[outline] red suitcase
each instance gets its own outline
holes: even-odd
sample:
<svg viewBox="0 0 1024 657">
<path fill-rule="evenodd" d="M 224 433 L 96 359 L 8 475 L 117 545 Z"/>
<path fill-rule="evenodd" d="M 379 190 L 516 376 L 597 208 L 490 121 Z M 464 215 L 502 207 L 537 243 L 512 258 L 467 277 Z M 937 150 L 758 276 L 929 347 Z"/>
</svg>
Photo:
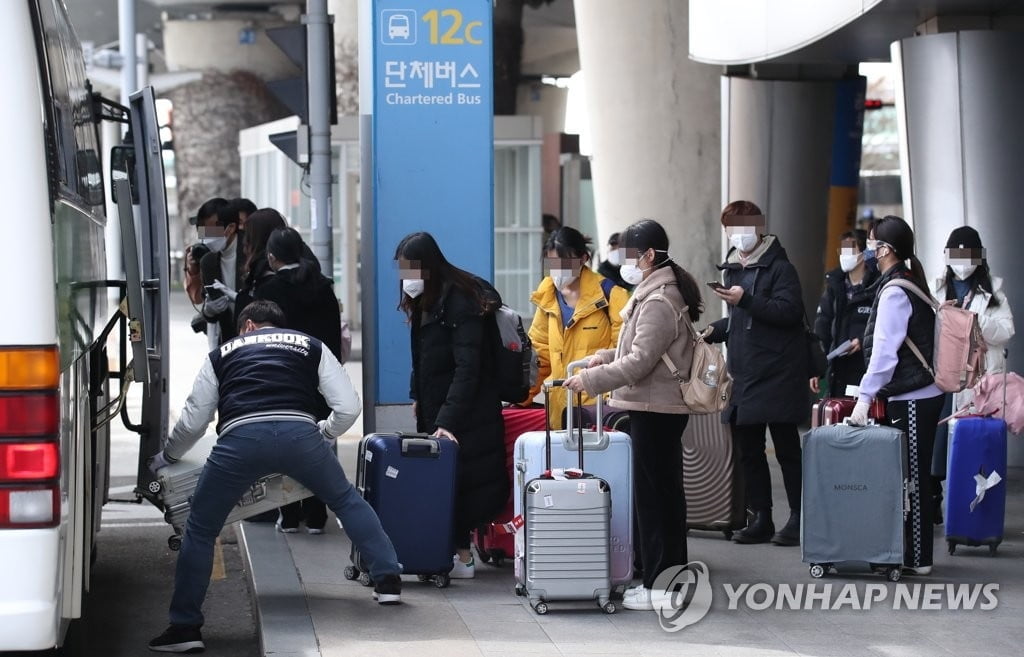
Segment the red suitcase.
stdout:
<svg viewBox="0 0 1024 657">
<path fill-rule="evenodd" d="M 826 426 L 839 423 L 851 415 L 857 402 L 857 398 L 849 397 L 841 397 L 837 398 L 825 398 L 814 404 L 812 410 L 812 429 L 821 426 Z M 868 411 L 869 418 L 875 420 L 880 423 L 885 417 L 885 408 L 884 401 L 876 398 L 872 403 Z"/>
<path fill-rule="evenodd" d="M 506 532 L 505 525 L 512 522 L 514 514 L 511 494 L 506 507 L 501 515 L 488 525 L 477 529 L 474 533 L 474 543 L 482 561 L 498 566 L 502 565 L 504 560 L 514 555 L 514 534 Z M 545 411 L 543 407 L 535 408 L 524 408 L 516 406 L 508 406 L 502 411 L 505 428 L 506 465 L 509 476 L 513 477 L 514 457 L 514 445 L 519 436 L 525 433 L 535 431 L 543 431 L 545 426 Z"/>
</svg>

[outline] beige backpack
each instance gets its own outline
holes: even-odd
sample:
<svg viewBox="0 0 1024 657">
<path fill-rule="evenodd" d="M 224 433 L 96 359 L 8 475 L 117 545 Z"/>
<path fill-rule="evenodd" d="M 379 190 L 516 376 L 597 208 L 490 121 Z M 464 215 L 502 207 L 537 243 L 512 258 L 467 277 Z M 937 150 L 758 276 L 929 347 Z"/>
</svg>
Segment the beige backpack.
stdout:
<svg viewBox="0 0 1024 657">
<path fill-rule="evenodd" d="M 684 307 L 680 315 L 680 322 L 684 324 L 694 343 L 692 360 L 689 376 L 685 378 L 666 353 L 662 355 L 662 359 L 678 382 L 684 402 L 692 414 L 707 414 L 721 412 L 727 407 L 731 395 L 732 379 L 728 372 L 726 360 L 720 349 L 706 342 L 697 332 L 686 315 L 687 307 Z"/>
</svg>

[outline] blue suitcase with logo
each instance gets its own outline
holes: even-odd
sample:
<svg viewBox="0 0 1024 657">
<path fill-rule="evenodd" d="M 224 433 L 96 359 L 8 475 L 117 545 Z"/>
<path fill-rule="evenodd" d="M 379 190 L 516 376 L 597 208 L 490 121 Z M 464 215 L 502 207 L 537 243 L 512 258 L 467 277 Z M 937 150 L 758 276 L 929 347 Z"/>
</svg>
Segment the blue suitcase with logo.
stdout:
<svg viewBox="0 0 1024 657">
<path fill-rule="evenodd" d="M 950 421 L 945 522 L 945 530 L 949 554 L 954 554 L 957 545 L 986 546 L 994 554 L 1003 537 L 1006 499 L 1007 453 L 1007 427 L 1004 420 L 990 417 L 969 416 Z"/>
<path fill-rule="evenodd" d="M 376 433 L 363 437 L 358 450 L 356 485 L 362 495 L 378 515 L 384 530 L 393 543 L 404 574 L 418 575 L 421 581 L 432 580 L 440 589 L 448 586 L 455 552 L 452 537 L 456 492 L 457 458 L 458 445 L 453 441 L 420 434 Z M 366 586 L 373 584 L 353 546 L 350 565 L 343 570 L 346 579 L 357 579 Z"/>
</svg>

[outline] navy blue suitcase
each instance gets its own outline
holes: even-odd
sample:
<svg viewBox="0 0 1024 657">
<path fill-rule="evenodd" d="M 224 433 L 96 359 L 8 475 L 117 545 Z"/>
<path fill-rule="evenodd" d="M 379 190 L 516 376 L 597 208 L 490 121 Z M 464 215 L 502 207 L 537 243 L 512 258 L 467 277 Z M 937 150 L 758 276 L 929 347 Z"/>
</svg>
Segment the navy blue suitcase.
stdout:
<svg viewBox="0 0 1024 657">
<path fill-rule="evenodd" d="M 945 530 L 949 554 L 953 554 L 957 545 L 986 546 L 994 554 L 1003 537 L 1006 500 L 1007 454 L 1007 427 L 1005 421 L 996 418 L 969 416 L 950 421 L 945 523 Z"/>
<path fill-rule="evenodd" d="M 432 580 L 440 589 L 448 586 L 455 552 L 452 535 L 456 490 L 457 444 L 453 441 L 417 434 L 376 433 L 365 436 L 360 443 L 357 464 L 356 486 L 376 513 L 395 548 L 404 573 L 418 575 L 421 581 Z M 367 587 L 373 583 L 353 546 L 352 565 L 345 568 L 344 574 L 347 579 L 357 579 Z"/>
</svg>

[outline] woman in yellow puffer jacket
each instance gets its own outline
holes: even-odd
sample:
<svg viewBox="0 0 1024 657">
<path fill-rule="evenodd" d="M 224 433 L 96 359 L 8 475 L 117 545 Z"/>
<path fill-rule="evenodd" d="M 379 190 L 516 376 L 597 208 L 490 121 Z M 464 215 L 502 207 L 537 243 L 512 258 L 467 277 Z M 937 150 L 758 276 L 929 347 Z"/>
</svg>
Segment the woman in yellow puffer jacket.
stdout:
<svg viewBox="0 0 1024 657">
<path fill-rule="evenodd" d="M 628 291 L 589 269 L 591 254 L 589 247 L 590 240 L 572 227 L 561 227 L 550 237 L 544 248 L 545 270 L 548 274 L 530 298 L 537 308 L 529 333 L 539 360 L 539 377 L 530 395 L 530 400 L 534 399 L 544 380 L 567 378 L 567 364 L 586 358 L 601 349 L 615 348 L 622 323 L 621 312 L 628 300 Z M 551 391 L 550 417 L 553 428 L 562 428 L 567 402 L 565 389 L 556 388 Z M 584 406 L 596 402 L 584 395 Z"/>
</svg>

